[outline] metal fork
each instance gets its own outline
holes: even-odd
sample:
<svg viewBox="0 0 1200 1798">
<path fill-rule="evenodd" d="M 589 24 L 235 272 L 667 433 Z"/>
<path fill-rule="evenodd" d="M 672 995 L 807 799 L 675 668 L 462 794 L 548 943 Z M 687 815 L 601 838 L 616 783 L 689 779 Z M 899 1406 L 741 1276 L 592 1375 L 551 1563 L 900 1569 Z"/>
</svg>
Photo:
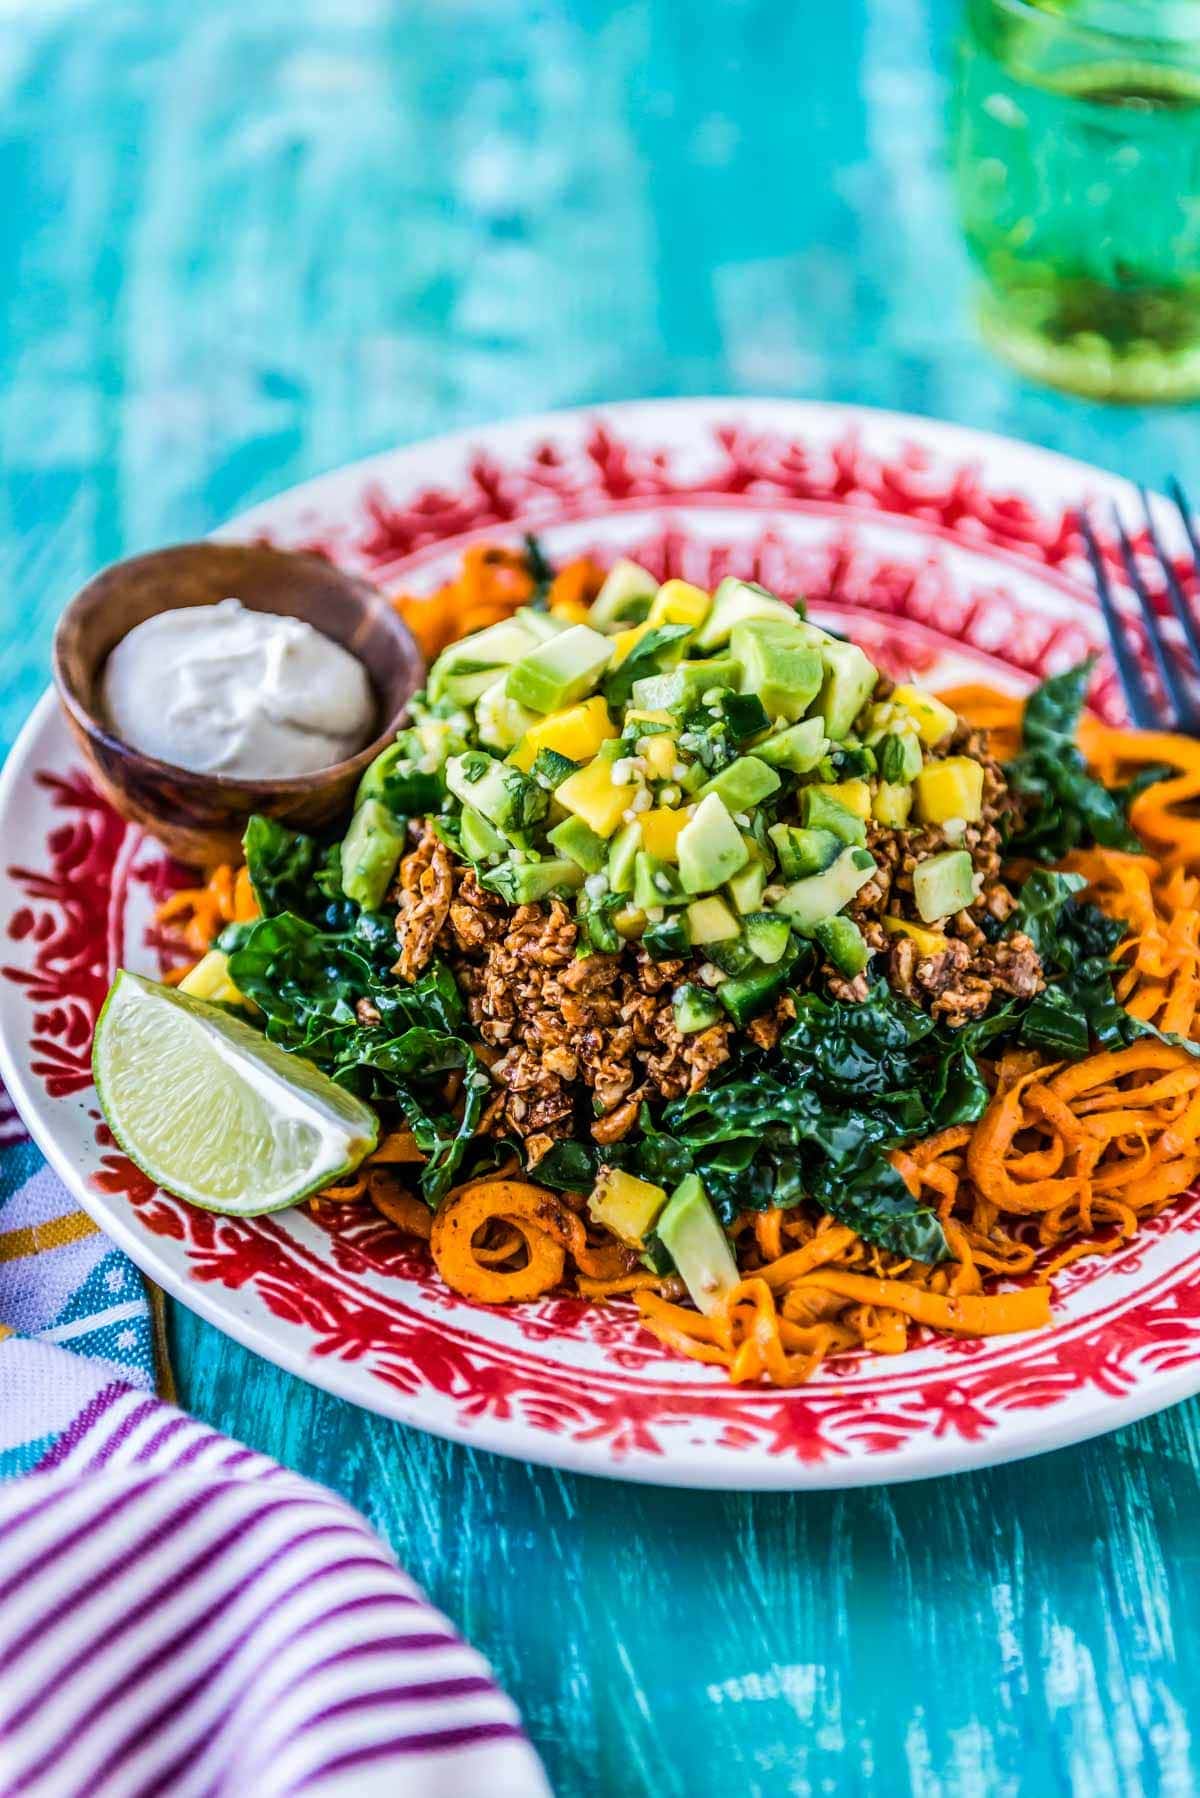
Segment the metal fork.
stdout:
<svg viewBox="0 0 1200 1798">
<path fill-rule="evenodd" d="M 1117 540 L 1128 581 L 1138 601 L 1144 632 L 1161 685 L 1161 692 L 1156 691 L 1128 637 L 1126 616 L 1117 607 L 1100 547 L 1086 513 L 1080 511 L 1079 522 L 1120 680 L 1133 722 L 1143 729 L 1173 729 L 1200 737 L 1200 629 L 1171 561 L 1161 544 L 1146 489 L 1140 489 L 1148 536 L 1188 649 L 1186 669 L 1195 685 L 1189 686 L 1179 654 L 1164 639 L 1161 622 L 1137 563 L 1134 548 L 1119 514 L 1113 509 Z M 1167 488 L 1182 520 L 1195 567 L 1200 568 L 1200 542 L 1187 499 L 1179 481 L 1172 479 Z"/>
</svg>

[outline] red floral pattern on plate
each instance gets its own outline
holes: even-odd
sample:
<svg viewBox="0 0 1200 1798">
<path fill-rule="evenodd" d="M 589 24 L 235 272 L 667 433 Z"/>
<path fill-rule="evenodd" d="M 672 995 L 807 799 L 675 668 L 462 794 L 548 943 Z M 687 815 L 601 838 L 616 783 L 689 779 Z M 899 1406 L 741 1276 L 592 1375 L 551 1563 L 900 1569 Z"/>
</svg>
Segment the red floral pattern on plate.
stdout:
<svg viewBox="0 0 1200 1798">
<path fill-rule="evenodd" d="M 162 1194 L 119 1153 L 96 1115 L 92 1189 L 107 1207 L 126 1207 L 144 1233 L 185 1250 L 187 1282 L 252 1298 L 255 1307 L 300 1333 L 315 1364 L 352 1363 L 404 1402 L 399 1414 L 466 1438 L 486 1420 L 489 1445 L 542 1458 L 579 1465 L 669 1477 L 672 1456 L 694 1456 L 687 1477 L 715 1483 L 773 1483 L 763 1467 L 778 1462 L 858 1479 L 937 1469 L 941 1443 L 1003 1446 L 1009 1419 L 1078 1403 L 1082 1393 L 1124 1400 L 1169 1375 L 1200 1361 L 1200 1202 L 1187 1200 L 1109 1261 L 1076 1264 L 1060 1281 L 1061 1317 L 1039 1338 L 927 1342 L 897 1362 L 847 1356 L 799 1393 L 733 1389 L 710 1370 L 668 1359 L 626 1306 L 592 1307 L 563 1295 L 505 1317 L 504 1326 L 444 1290 L 423 1254 L 385 1222 L 326 1205 L 307 1218 L 223 1219 Z M 1070 512 L 988 487 L 978 469 L 911 444 L 889 454 L 867 447 L 859 428 L 828 441 L 729 425 L 684 454 L 599 424 L 505 458 L 490 450 L 469 457 L 463 482 L 398 495 L 372 480 L 335 523 L 312 514 L 276 534 L 396 580 L 418 579 L 475 535 L 535 528 L 549 537 L 630 512 L 623 548 L 662 575 L 678 573 L 710 585 L 730 571 L 807 595 L 814 609 L 841 622 L 888 668 L 927 670 L 956 645 L 973 665 L 1027 681 L 1104 646 Z M 160 898 L 182 877 L 121 824 L 81 774 L 55 769 L 35 776 L 54 812 L 43 866 L 8 870 L 24 897 L 5 922 L 20 963 L 3 969 L 29 1000 L 26 1064 L 56 1100 L 87 1090 L 90 1038 L 137 892 Z M 712 539 L 719 508 L 771 514 L 761 528 Z M 1035 574 L 1063 603 L 1038 611 L 1010 590 Z M 1095 700 L 1110 717 L 1122 715 L 1110 670 L 1102 668 Z M 1143 1261 L 1169 1230 L 1180 1252 L 1154 1272 Z M 903 526 L 886 544 L 867 525 Z M 912 1448 L 925 1450 L 925 1465 L 900 1464 Z M 595 539 L 601 553 L 612 553 L 612 527 Z M 697 1473 L 696 1455 L 725 1469 Z M 969 567 L 949 564 L 955 550 L 968 552 Z"/>
</svg>

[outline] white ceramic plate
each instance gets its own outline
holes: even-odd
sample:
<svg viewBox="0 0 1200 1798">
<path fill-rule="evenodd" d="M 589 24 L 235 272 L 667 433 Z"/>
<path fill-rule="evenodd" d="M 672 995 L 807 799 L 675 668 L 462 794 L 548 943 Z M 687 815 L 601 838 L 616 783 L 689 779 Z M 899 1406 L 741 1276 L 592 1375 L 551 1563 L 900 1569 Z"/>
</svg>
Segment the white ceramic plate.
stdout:
<svg viewBox="0 0 1200 1798">
<path fill-rule="evenodd" d="M 451 1296 L 384 1220 L 327 1231 L 302 1211 L 240 1222 L 197 1211 L 153 1188 L 107 1141 L 88 1074 L 91 1029 L 115 967 L 158 968 L 148 931 L 153 903 L 179 876 L 142 834 L 123 825 L 90 788 L 49 693 L 20 737 L 0 782 L 0 922 L 7 940 L 0 989 L 2 1074 L 29 1128 L 79 1201 L 160 1285 L 241 1342 L 298 1375 L 403 1422 L 496 1451 L 575 1470 L 713 1488 L 828 1487 L 929 1476 L 1037 1452 L 1113 1428 L 1200 1389 L 1200 1244 L 1197 1201 L 1182 1201 L 1111 1258 L 1081 1263 L 1059 1277 L 1053 1327 L 1041 1334 L 976 1341 L 920 1340 L 905 1357 L 840 1359 L 800 1392 L 732 1388 L 719 1373 L 666 1355 L 624 1306 L 592 1307 L 561 1297 L 522 1310 L 488 1311 Z M 312 482 L 242 517 L 223 534 L 319 548 L 389 588 L 426 589 L 452 572 L 468 543 L 538 531 L 551 555 L 622 553 L 708 586 L 730 570 L 808 597 L 814 615 L 851 631 L 888 670 L 915 669 L 927 683 L 981 677 L 1016 689 L 1103 646 L 1103 632 L 1070 518 L 1083 499 L 1115 499 L 1136 517 L 1133 489 L 1095 470 L 1022 445 L 914 418 L 823 405 L 717 400 L 646 403 L 523 420 L 391 453 Z M 1117 718 L 1121 705 L 1110 680 L 1099 703 Z"/>
</svg>

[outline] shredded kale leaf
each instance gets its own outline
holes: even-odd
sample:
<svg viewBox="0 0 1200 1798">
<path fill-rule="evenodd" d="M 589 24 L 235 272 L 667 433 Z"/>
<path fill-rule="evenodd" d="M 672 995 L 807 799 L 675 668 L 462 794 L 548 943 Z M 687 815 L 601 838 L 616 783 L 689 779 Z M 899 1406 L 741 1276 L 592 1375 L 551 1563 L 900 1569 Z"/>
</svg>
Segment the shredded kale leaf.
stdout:
<svg viewBox="0 0 1200 1798">
<path fill-rule="evenodd" d="M 326 848 L 311 836 L 290 829 L 258 814 L 250 818 L 242 841 L 248 873 L 260 911 L 266 918 L 287 911 L 313 919 L 321 918 L 331 899 L 341 895 L 340 869 L 337 844 Z"/>
<path fill-rule="evenodd" d="M 1028 934 L 1038 951 L 1048 978 L 1047 988 L 1030 1002 L 1020 1021 L 1019 1041 L 1057 1058 L 1080 1059 L 1096 1047 L 1104 1050 L 1120 1048 L 1148 1035 L 1200 1054 L 1200 1046 L 1186 1038 L 1158 1031 L 1156 1027 L 1131 1015 L 1118 1001 L 1114 988 L 1120 969 L 1111 957 L 1124 932 L 1123 923 L 1075 896 L 1086 883 L 1081 876 L 1036 870 L 1022 883 L 1018 906 L 1010 925 Z"/>
<path fill-rule="evenodd" d="M 1127 812 L 1133 789 L 1109 790 L 1089 774 L 1075 737 L 1095 658 L 1043 682 L 1028 698 L 1023 712 L 1021 749 L 1005 771 L 1011 786 L 1024 802 L 1025 820 L 1006 845 L 1008 852 L 1047 862 L 1058 861 L 1074 849 L 1091 843 L 1136 853 L 1142 846 L 1128 823 Z"/>
<path fill-rule="evenodd" d="M 336 1081 L 367 1099 L 393 1104 L 403 1114 L 426 1158 L 420 1177 L 423 1194 L 433 1206 L 450 1186 L 469 1149 L 492 1083 L 463 1033 L 464 1007 L 457 983 L 447 965 L 435 959 L 415 983 L 400 982 L 391 970 L 397 952 L 393 917 L 361 909 L 326 878 L 337 857 L 313 839 L 258 818 L 248 826 L 245 846 L 252 879 L 264 917 L 252 924 L 233 927 L 221 937 L 235 985 L 259 1007 L 269 1039 L 317 1064 Z M 455 1119 L 442 1098 L 446 1074 L 453 1069 L 464 1073 L 464 1115 Z M 361 1023 L 358 1004 L 365 1000 L 379 1017 L 378 1024 Z"/>
<path fill-rule="evenodd" d="M 535 610 L 546 610 L 549 591 L 555 577 L 555 568 L 546 556 L 536 535 L 525 532 L 524 540 L 528 570 L 535 583 L 535 591 L 529 603 Z"/>
</svg>

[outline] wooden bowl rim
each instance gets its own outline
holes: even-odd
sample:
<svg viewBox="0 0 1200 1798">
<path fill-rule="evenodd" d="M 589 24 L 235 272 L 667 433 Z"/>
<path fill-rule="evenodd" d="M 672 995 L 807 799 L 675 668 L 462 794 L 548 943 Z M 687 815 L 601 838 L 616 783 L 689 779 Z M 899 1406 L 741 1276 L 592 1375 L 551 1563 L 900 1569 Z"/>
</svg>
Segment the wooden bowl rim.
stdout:
<svg viewBox="0 0 1200 1798">
<path fill-rule="evenodd" d="M 182 781 L 251 800 L 264 793 L 284 797 L 310 789 L 314 783 L 331 784 L 361 771 L 393 741 L 403 721 L 413 694 L 420 690 L 425 672 L 424 660 L 413 635 L 382 592 L 364 578 L 350 574 L 311 552 L 280 549 L 273 545 L 204 539 L 176 543 L 113 562 L 93 574 L 64 607 L 56 623 L 52 645 L 52 676 L 62 704 L 89 740 L 149 772 L 178 783 Z M 63 658 L 63 639 L 70 619 L 92 596 L 96 585 L 119 570 L 197 551 L 250 550 L 279 559 L 319 566 L 384 620 L 402 654 L 407 647 L 415 674 L 414 683 L 402 706 L 391 716 L 378 734 L 353 756 L 298 776 L 252 777 L 202 772 L 166 762 L 136 749 L 124 739 L 116 736 L 80 695 L 68 675 Z"/>
</svg>

